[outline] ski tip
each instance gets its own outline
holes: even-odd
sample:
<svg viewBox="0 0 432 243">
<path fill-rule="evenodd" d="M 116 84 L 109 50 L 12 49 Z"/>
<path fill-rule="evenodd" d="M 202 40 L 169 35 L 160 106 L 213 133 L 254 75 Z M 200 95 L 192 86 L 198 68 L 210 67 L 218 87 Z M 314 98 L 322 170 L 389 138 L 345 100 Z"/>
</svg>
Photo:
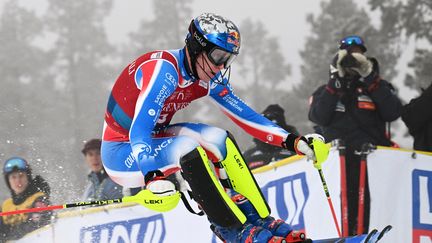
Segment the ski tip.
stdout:
<svg viewBox="0 0 432 243">
<path fill-rule="evenodd" d="M 386 225 L 388 226 L 384 227 L 383 231 L 388 231 L 392 229 L 392 225 Z"/>
<path fill-rule="evenodd" d="M 388 232 L 392 229 L 392 226 L 391 225 L 387 225 L 387 226 L 383 228 L 383 229 L 380 233 L 377 239 L 378 241 Z"/>
<path fill-rule="evenodd" d="M 377 229 L 373 229 L 373 230 L 369 232 L 364 240 L 364 241 L 361 242 L 367 243 L 371 242 L 371 241 L 378 232 L 378 230 Z"/>
</svg>

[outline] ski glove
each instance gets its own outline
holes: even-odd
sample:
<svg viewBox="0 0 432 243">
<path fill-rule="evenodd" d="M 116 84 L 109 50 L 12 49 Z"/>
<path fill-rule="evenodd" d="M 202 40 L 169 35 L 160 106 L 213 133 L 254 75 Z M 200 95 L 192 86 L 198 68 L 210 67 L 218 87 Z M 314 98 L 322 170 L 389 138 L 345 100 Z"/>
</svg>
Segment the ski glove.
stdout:
<svg viewBox="0 0 432 243">
<path fill-rule="evenodd" d="M 299 155 L 306 155 L 307 159 L 309 160 L 316 161 L 316 157 L 314 151 L 311 146 L 313 139 L 319 139 L 325 143 L 325 139 L 320 135 L 315 133 L 311 134 L 308 134 L 304 136 L 298 136 L 291 134 L 288 135 L 285 141 L 282 145 L 283 147 L 287 149 L 295 152 Z"/>
<path fill-rule="evenodd" d="M 364 78 L 368 76 L 372 72 L 373 68 L 373 64 L 372 63 L 367 57 L 360 53 L 351 53 L 352 56 L 357 62 L 355 66 L 351 67 L 351 69 L 355 71 L 361 76 Z"/>
<path fill-rule="evenodd" d="M 153 194 L 155 194 L 159 196 L 167 196 L 172 195 L 176 193 L 176 189 L 174 183 L 171 182 L 171 181 L 164 179 L 161 179 L 157 180 L 153 180 L 147 183 L 149 184 L 146 185 L 146 189 L 150 190 Z"/>
<path fill-rule="evenodd" d="M 343 49 L 344 50 L 339 50 L 337 56 L 336 67 L 338 74 L 339 77 L 343 78 L 345 75 L 346 71 L 344 66 L 346 66 L 345 60 L 343 63 L 343 61 L 347 55 L 348 54 L 347 50 Z"/>
</svg>

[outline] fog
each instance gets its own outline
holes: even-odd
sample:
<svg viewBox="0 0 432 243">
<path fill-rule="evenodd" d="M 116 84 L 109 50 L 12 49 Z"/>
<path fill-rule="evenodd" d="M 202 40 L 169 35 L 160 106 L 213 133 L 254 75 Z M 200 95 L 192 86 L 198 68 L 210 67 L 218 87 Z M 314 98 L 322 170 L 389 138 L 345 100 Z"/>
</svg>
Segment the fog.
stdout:
<svg viewBox="0 0 432 243">
<path fill-rule="evenodd" d="M 13 156 L 22 156 L 30 162 L 35 174 L 41 174 L 52 186 L 52 198 L 55 203 L 65 203 L 78 200 L 83 190 L 88 171 L 80 151 L 85 140 L 101 136 L 105 107 L 110 88 L 120 72 L 131 60 L 150 50 L 182 48 L 190 20 L 203 12 L 212 12 L 220 14 L 236 22 L 243 36 L 241 53 L 233 68 L 231 82 L 237 92 L 249 105 L 259 112 L 271 103 L 280 103 L 284 108 L 288 123 L 298 127 L 301 133 L 311 132 L 313 124 L 307 120 L 307 100 L 314 89 L 327 82 L 328 74 L 326 70 L 337 48 L 337 41 L 345 34 L 352 34 L 355 30 L 361 34 L 376 30 L 376 36 L 364 36 L 367 43 L 373 43 L 370 53 L 382 60 L 383 74 L 398 90 L 400 97 L 406 102 L 418 95 L 418 91 L 426 81 L 418 81 L 418 85 L 406 86 L 404 82 L 407 74 L 418 75 L 408 64 L 414 57 L 414 50 L 420 47 L 430 49 L 430 38 L 416 35 L 416 31 L 408 28 L 393 30 L 391 22 L 383 22 L 382 13 L 385 9 L 370 9 L 376 1 L 345 1 L 357 11 L 366 13 L 368 26 L 356 26 L 355 22 L 341 26 L 331 26 L 335 35 L 322 36 L 312 28 L 307 16 L 313 14 L 315 20 L 323 13 L 322 4 L 334 2 L 344 10 L 342 0 L 322 1 L 309 0 L 299 1 L 256 1 L 238 0 L 200 1 L 196 0 L 174 1 L 101 0 L 91 1 L 78 0 L 65 3 L 52 0 L 1 0 L 0 5 L 0 72 L 2 76 L 0 83 L 0 163 Z M 190 121 L 210 123 L 232 131 L 243 150 L 252 145 L 252 138 L 231 123 L 218 111 L 211 112 L 215 107 L 206 100 L 199 100 L 175 117 L 175 121 Z M 310 65 L 301 54 L 310 39 L 322 40 L 315 50 L 331 50 L 330 54 L 325 52 L 321 55 L 323 59 L 319 67 Z M 399 120 L 392 125 L 394 140 L 407 149 L 412 147 L 412 140 L 407 134 L 405 126 Z M 268 57 L 259 51 L 267 48 L 280 62 L 269 63 L 259 62 L 259 67 L 251 66 L 252 60 L 263 60 Z M 252 76 L 252 70 L 272 65 L 282 72 L 278 76 L 263 69 L 259 75 Z M 386 43 L 377 42 L 384 34 L 383 27 L 394 32 L 395 39 L 384 38 Z M 2 182 L 0 188 L 0 200 L 9 197 L 9 192 Z M 315 69 L 324 70 L 319 77 L 310 77 L 307 71 Z M 394 46 L 394 52 L 383 54 L 383 50 L 389 46 Z M 303 83 L 308 79 L 316 80 L 314 85 Z M 295 94 L 291 91 L 296 87 L 301 91 Z M 407 30 L 415 33 L 406 37 Z"/>
</svg>

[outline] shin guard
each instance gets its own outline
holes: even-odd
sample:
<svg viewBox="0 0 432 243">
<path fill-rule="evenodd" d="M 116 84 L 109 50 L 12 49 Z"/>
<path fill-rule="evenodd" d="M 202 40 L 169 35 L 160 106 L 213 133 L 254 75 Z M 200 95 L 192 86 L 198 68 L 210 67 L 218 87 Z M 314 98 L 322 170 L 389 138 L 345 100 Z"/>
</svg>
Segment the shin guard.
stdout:
<svg viewBox="0 0 432 243">
<path fill-rule="evenodd" d="M 215 175 L 206 154 L 202 147 L 198 147 L 181 158 L 180 163 L 183 172 L 183 176 L 188 183 L 192 191 L 192 195 L 194 199 L 201 207 L 208 217 L 210 221 L 222 227 L 235 228 L 241 227 L 246 221 L 246 217 L 237 206 L 229 197 Z"/>
<path fill-rule="evenodd" d="M 235 141 L 229 133 L 226 141 L 227 155 L 225 159 L 220 162 L 221 165 L 227 173 L 232 189 L 239 193 L 248 199 L 252 204 L 258 213 L 261 218 L 265 218 L 270 215 L 270 209 L 255 179 L 247 165 L 244 161 L 244 159 Z"/>
</svg>

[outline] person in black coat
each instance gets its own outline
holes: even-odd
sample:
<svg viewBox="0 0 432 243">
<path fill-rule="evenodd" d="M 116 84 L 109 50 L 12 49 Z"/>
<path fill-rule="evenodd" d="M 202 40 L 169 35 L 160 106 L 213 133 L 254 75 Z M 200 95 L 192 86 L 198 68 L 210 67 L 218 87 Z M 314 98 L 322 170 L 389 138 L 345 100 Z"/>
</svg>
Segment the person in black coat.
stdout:
<svg viewBox="0 0 432 243">
<path fill-rule="evenodd" d="M 362 38 L 358 36 L 347 36 L 340 41 L 339 49 L 330 66 L 330 77 L 327 84 L 320 86 L 313 94 L 310 101 L 309 119 L 320 126 L 324 137 L 328 142 L 337 139 L 343 140 L 346 145 L 346 169 L 349 223 L 349 235 L 355 235 L 357 226 L 357 215 L 360 157 L 354 152 L 361 150 L 363 144 L 368 143 L 390 147 L 392 143 L 386 133 L 386 122 L 394 121 L 400 116 L 402 105 L 392 85 L 380 77 L 378 61 L 374 58 L 365 56 L 366 47 Z M 369 192 L 366 179 L 365 198 L 364 232 L 368 231 Z"/>
<path fill-rule="evenodd" d="M 276 161 L 295 155 L 295 153 L 284 148 L 278 147 L 265 143 L 258 139 L 253 138 L 254 146 L 248 149 L 244 153 L 244 157 L 247 164 L 250 169 L 254 169 L 265 165 L 271 162 Z M 265 117 L 272 121 L 287 131 L 294 134 L 299 134 L 295 127 L 287 124 L 284 114 L 284 109 L 277 104 L 272 104 L 265 108 L 261 114 Z"/>
<path fill-rule="evenodd" d="M 417 150 L 432 152 L 432 90 L 432 81 L 428 88 L 418 97 L 411 100 L 408 105 L 403 106 L 402 119 L 408 128 L 410 133 L 414 139 L 414 149 Z"/>
</svg>

